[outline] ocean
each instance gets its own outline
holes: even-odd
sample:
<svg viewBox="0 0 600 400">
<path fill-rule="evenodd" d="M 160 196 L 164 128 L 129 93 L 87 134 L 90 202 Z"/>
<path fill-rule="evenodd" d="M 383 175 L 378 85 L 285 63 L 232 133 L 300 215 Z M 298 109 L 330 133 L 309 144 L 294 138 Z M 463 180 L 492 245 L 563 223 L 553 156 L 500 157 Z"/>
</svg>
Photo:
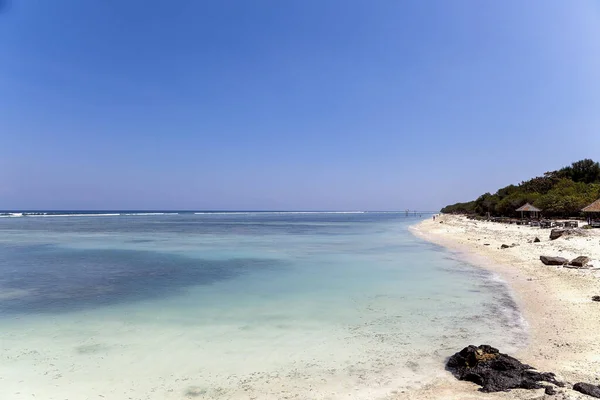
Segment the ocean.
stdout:
<svg viewBox="0 0 600 400">
<path fill-rule="evenodd" d="M 126 400 L 217 399 L 383 399 L 420 386 L 444 374 L 444 359 L 469 344 L 490 344 L 510 352 L 524 345 L 528 337 L 522 319 L 504 283 L 493 275 L 464 261 L 459 255 L 413 236 L 408 228 L 422 218 L 403 213 L 183 212 L 95 212 L 3 214 L 0 223 L 0 396 L 3 400 L 22 399 L 71 400 L 88 399 Z"/>
</svg>

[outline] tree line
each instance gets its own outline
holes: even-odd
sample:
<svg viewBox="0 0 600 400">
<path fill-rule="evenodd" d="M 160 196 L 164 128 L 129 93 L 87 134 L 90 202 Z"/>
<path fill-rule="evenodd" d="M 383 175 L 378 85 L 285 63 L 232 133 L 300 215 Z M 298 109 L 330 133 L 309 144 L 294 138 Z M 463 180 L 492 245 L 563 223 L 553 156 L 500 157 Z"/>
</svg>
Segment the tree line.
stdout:
<svg viewBox="0 0 600 400">
<path fill-rule="evenodd" d="M 568 217 L 580 215 L 582 208 L 600 198 L 600 164 L 590 159 L 583 159 L 556 171 L 546 172 L 543 176 L 533 178 L 516 185 L 509 185 L 498 190 L 495 194 L 487 193 L 483 194 L 473 201 L 453 204 L 442 208 L 441 212 L 446 213 L 472 214 L 498 216 L 520 216 L 515 210 L 528 202 L 541 210 L 544 216 Z"/>
</svg>

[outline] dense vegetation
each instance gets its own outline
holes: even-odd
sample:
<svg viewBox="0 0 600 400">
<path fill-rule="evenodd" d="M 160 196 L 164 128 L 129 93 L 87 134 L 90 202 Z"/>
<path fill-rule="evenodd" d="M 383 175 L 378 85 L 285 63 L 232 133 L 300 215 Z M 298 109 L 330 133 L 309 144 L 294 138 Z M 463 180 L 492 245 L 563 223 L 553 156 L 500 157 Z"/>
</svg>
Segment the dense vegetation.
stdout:
<svg viewBox="0 0 600 400">
<path fill-rule="evenodd" d="M 518 185 L 510 185 L 500 189 L 494 194 L 486 193 L 480 196 L 475 200 L 464 203 L 458 203 L 444 207 L 441 211 L 445 213 L 456 213 L 485 215 L 489 214 L 493 216 L 518 216 L 516 209 L 528 202 L 541 209 L 544 216 L 576 216 L 581 214 L 581 209 L 600 197 L 600 164 L 590 159 L 585 159 L 556 171 L 547 172 L 542 176 L 522 182 Z"/>
</svg>

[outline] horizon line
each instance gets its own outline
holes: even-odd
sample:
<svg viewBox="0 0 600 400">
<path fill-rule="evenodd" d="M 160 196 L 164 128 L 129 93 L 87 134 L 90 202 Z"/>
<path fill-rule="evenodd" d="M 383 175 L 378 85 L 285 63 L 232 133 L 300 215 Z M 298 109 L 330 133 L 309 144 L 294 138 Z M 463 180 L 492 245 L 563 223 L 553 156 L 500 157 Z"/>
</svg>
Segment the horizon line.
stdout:
<svg viewBox="0 0 600 400">
<path fill-rule="evenodd" d="M 40 209 L 0 209 L 0 213 L 12 213 L 35 212 L 122 212 L 208 212 L 206 213 L 215 212 L 295 212 L 354 212 L 358 213 L 363 212 L 380 212 L 415 213 L 440 212 L 432 210 L 416 210 L 412 209 L 394 210 L 368 210 L 350 209 L 346 210 L 342 209 L 259 209 L 166 209 L 154 208 L 132 209 L 122 208 L 124 209 L 86 209 L 82 208 L 66 209 Z"/>
</svg>

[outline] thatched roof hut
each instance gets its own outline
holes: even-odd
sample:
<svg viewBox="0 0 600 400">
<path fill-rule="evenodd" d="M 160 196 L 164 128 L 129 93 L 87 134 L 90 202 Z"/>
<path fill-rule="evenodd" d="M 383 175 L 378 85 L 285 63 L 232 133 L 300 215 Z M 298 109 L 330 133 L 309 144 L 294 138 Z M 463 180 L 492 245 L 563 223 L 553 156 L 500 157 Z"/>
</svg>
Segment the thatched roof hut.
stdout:
<svg viewBox="0 0 600 400">
<path fill-rule="evenodd" d="M 526 203 L 526 204 L 515 210 L 518 212 L 540 212 L 541 210 L 535 207 L 529 203 Z"/>
<path fill-rule="evenodd" d="M 600 199 L 597 200 L 584 208 L 583 207 L 582 211 L 588 213 L 600 213 Z"/>
<path fill-rule="evenodd" d="M 600 199 L 597 200 L 586 207 L 585 206 L 582 210 L 586 215 L 589 226 L 590 225 L 593 227 L 600 227 L 600 221 L 598 221 L 598 217 L 600 214 Z"/>
<path fill-rule="evenodd" d="M 541 210 L 535 207 L 529 203 L 527 203 L 514 211 L 521 212 L 521 216 L 523 219 L 523 213 L 525 212 L 529 212 L 531 217 L 535 218 L 537 217 L 539 212 L 541 212 Z"/>
</svg>

